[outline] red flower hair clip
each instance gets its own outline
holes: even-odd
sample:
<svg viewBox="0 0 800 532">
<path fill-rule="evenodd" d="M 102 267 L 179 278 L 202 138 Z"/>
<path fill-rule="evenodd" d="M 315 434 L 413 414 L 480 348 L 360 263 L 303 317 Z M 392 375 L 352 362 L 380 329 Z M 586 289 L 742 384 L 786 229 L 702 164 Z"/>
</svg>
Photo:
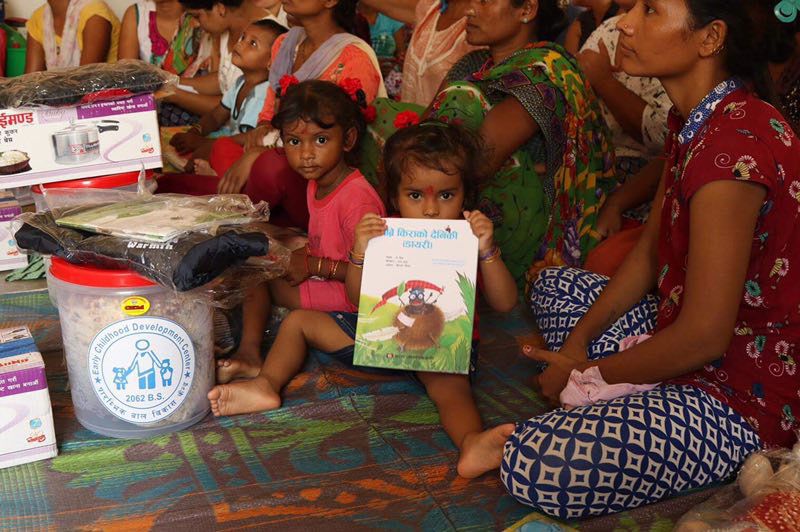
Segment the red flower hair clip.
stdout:
<svg viewBox="0 0 800 532">
<path fill-rule="evenodd" d="M 420 123 L 420 118 L 419 114 L 411 110 L 407 110 L 400 113 L 395 117 L 394 124 L 395 128 L 400 129 L 416 125 Z"/>
<path fill-rule="evenodd" d="M 287 74 L 281 77 L 279 81 L 280 89 L 279 96 L 284 95 L 291 86 L 299 84 L 300 82 L 295 76 Z"/>
<path fill-rule="evenodd" d="M 354 101 L 358 101 L 358 91 L 363 91 L 363 86 L 361 82 L 358 78 L 345 78 L 340 81 L 339 85 Z"/>
<path fill-rule="evenodd" d="M 369 124 L 373 123 L 377 117 L 377 109 L 373 105 L 369 105 L 362 109 L 362 113 L 366 122 Z"/>
</svg>

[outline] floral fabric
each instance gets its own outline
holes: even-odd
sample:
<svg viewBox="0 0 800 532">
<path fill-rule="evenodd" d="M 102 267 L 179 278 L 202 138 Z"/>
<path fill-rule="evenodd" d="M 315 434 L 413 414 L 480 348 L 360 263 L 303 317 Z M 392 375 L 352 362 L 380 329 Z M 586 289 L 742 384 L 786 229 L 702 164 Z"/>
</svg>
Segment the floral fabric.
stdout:
<svg viewBox="0 0 800 532">
<path fill-rule="evenodd" d="M 615 184 L 613 155 L 595 95 L 581 75 L 575 60 L 555 43 L 538 43 L 519 50 L 501 64 L 493 65 L 486 51 L 474 51 L 456 65 L 429 109 L 430 117 L 478 130 L 488 112 L 507 97 L 514 97 L 537 122 L 540 132 L 517 150 L 497 173 L 482 186 L 478 208 L 495 223 L 495 236 L 506 263 L 521 289 L 525 287 L 526 278 L 534 279 L 541 267 L 561 265 L 579 266 L 600 239 L 594 228 L 598 210 L 605 195 Z M 378 146 L 393 133 L 398 111 L 409 109 L 408 105 L 379 101 L 377 121 L 369 129 Z M 453 80 L 464 64 L 484 66 L 460 81 Z"/>
<path fill-rule="evenodd" d="M 733 79 L 722 83 L 698 105 L 685 123 L 673 109 L 669 118 L 670 130 L 667 141 L 667 168 L 665 194 L 660 223 L 658 292 L 660 297 L 657 331 L 671 325 L 680 313 L 683 299 L 691 222 L 690 200 L 703 185 L 720 180 L 745 181 L 762 185 L 767 192 L 756 226 L 746 280 L 731 343 L 723 357 L 699 371 L 673 381 L 699 387 L 730 406 L 747 419 L 767 445 L 791 446 L 796 438 L 794 430 L 800 427 L 795 417 L 800 411 L 800 384 L 796 367 L 797 345 L 800 334 L 800 267 L 800 231 L 798 224 L 800 213 L 800 159 L 797 139 L 783 117 L 771 106 L 760 100 Z"/>
</svg>

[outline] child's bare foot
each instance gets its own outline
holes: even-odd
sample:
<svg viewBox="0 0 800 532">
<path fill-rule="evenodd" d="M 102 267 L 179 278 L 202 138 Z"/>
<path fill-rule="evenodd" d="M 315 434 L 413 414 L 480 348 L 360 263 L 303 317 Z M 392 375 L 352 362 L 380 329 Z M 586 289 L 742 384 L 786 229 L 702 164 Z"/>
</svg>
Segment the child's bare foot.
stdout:
<svg viewBox="0 0 800 532">
<path fill-rule="evenodd" d="M 458 474 L 465 478 L 475 478 L 489 471 L 499 468 L 502 460 L 504 445 L 515 429 L 515 424 L 508 423 L 481 432 L 468 434 L 463 440 L 457 467 Z"/>
<path fill-rule="evenodd" d="M 225 384 L 230 382 L 235 379 L 244 378 L 254 378 L 259 374 L 261 367 L 261 363 L 253 363 L 253 361 L 234 358 L 220 359 L 217 362 L 217 382 L 220 384 Z"/>
<path fill-rule="evenodd" d="M 227 416 L 237 414 L 260 412 L 279 408 L 281 404 L 280 396 L 272 387 L 267 379 L 263 377 L 255 377 L 255 378 L 224 385 L 217 385 L 207 394 L 214 416 Z"/>
<path fill-rule="evenodd" d="M 210 165 L 209 161 L 202 159 L 194 159 L 194 173 L 198 175 L 215 176 L 217 175 L 216 171 Z"/>
<path fill-rule="evenodd" d="M 217 369 L 216 371 L 217 383 L 224 384 L 238 378 L 254 378 L 260 373 L 262 362 L 257 351 L 243 349 L 239 349 L 231 358 L 226 358 L 217 360 Z"/>
</svg>

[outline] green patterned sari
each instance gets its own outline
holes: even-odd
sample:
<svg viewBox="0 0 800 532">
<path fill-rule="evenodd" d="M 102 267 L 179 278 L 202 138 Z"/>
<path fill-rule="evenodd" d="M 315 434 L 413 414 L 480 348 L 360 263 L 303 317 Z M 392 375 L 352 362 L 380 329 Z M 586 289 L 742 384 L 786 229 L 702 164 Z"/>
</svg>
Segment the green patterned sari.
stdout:
<svg viewBox="0 0 800 532">
<path fill-rule="evenodd" d="M 520 50 L 498 65 L 493 65 L 487 51 L 480 51 L 469 54 L 453 67 L 438 94 L 426 112 L 428 117 L 478 130 L 492 107 L 508 97 L 515 97 L 539 126 L 539 132 L 526 143 L 518 148 L 494 176 L 482 185 L 479 208 L 494 222 L 496 240 L 502 251 L 504 260 L 522 289 L 527 276 L 531 281 L 542 267 L 557 265 L 580 266 L 588 253 L 600 239 L 594 228 L 599 208 L 605 196 L 615 185 L 613 152 L 595 95 L 583 77 L 575 60 L 558 45 L 551 43 L 537 43 Z M 370 127 L 363 154 L 365 174 L 374 179 L 377 175 L 378 155 L 385 141 L 395 131 L 394 118 L 400 112 L 410 109 L 423 112 L 418 106 L 383 100 L 376 102 L 378 117 Z"/>
</svg>

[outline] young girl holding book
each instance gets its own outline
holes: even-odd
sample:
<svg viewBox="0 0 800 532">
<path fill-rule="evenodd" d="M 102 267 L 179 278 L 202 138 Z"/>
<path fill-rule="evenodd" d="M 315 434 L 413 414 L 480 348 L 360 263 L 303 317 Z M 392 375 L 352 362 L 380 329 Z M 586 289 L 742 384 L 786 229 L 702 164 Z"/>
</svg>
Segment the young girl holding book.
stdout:
<svg viewBox="0 0 800 532">
<path fill-rule="evenodd" d="M 431 219 L 466 219 L 479 241 L 479 284 L 490 287 L 483 292 L 488 305 L 498 311 L 510 311 L 516 303 L 516 285 L 494 242 L 492 222 L 478 210 L 463 210 L 473 206 L 476 198 L 482 150 L 476 136 L 461 128 L 432 121 L 402 129 L 387 141 L 384 157 L 386 199 L 392 210 L 404 218 Z M 260 370 L 248 374 L 253 379 L 215 387 L 209 394 L 212 410 L 216 416 L 260 411 L 278 408 L 281 404 L 280 391 L 302 368 L 309 348 L 316 348 L 352 363 L 357 314 L 350 312 L 322 312 L 310 310 L 297 310 L 290 313 L 281 325 L 275 342 Z M 418 372 L 417 376 L 438 409 L 444 429 L 460 451 L 458 470 L 460 475 L 469 478 L 477 476 L 486 470 L 482 449 L 502 444 L 515 428 L 508 423 L 482 433 L 482 422 L 471 391 L 468 375 Z M 345 286 L 350 302 L 358 303 L 364 255 L 368 242 L 384 233 L 387 224 L 377 213 L 366 213 L 357 225 L 345 277 Z M 477 355 L 473 341 L 472 369 Z M 499 455 L 495 467 L 501 464 Z"/>
<path fill-rule="evenodd" d="M 231 359 L 221 360 L 218 365 L 217 379 L 221 384 L 240 377 L 255 377 L 261 369 L 260 346 L 273 303 L 291 309 L 311 309 L 323 311 L 355 311 L 356 307 L 348 299 L 344 283 L 348 270 L 348 252 L 353 248 L 355 228 L 365 214 L 386 215 L 382 200 L 360 172 L 349 164 L 367 127 L 358 102 L 366 102 L 363 91 L 347 78 L 343 84 L 351 93 L 331 82 L 314 80 L 292 85 L 287 81 L 278 112 L 272 120 L 273 126 L 280 131 L 289 165 L 308 181 L 306 199 L 310 216 L 307 246 L 293 252 L 290 265 L 284 278 L 272 281 L 255 289 L 244 303 L 242 338 L 237 352 Z M 210 398 L 219 397 L 219 388 L 210 393 Z M 299 201 L 303 198 L 288 197 L 285 201 Z"/>
</svg>

